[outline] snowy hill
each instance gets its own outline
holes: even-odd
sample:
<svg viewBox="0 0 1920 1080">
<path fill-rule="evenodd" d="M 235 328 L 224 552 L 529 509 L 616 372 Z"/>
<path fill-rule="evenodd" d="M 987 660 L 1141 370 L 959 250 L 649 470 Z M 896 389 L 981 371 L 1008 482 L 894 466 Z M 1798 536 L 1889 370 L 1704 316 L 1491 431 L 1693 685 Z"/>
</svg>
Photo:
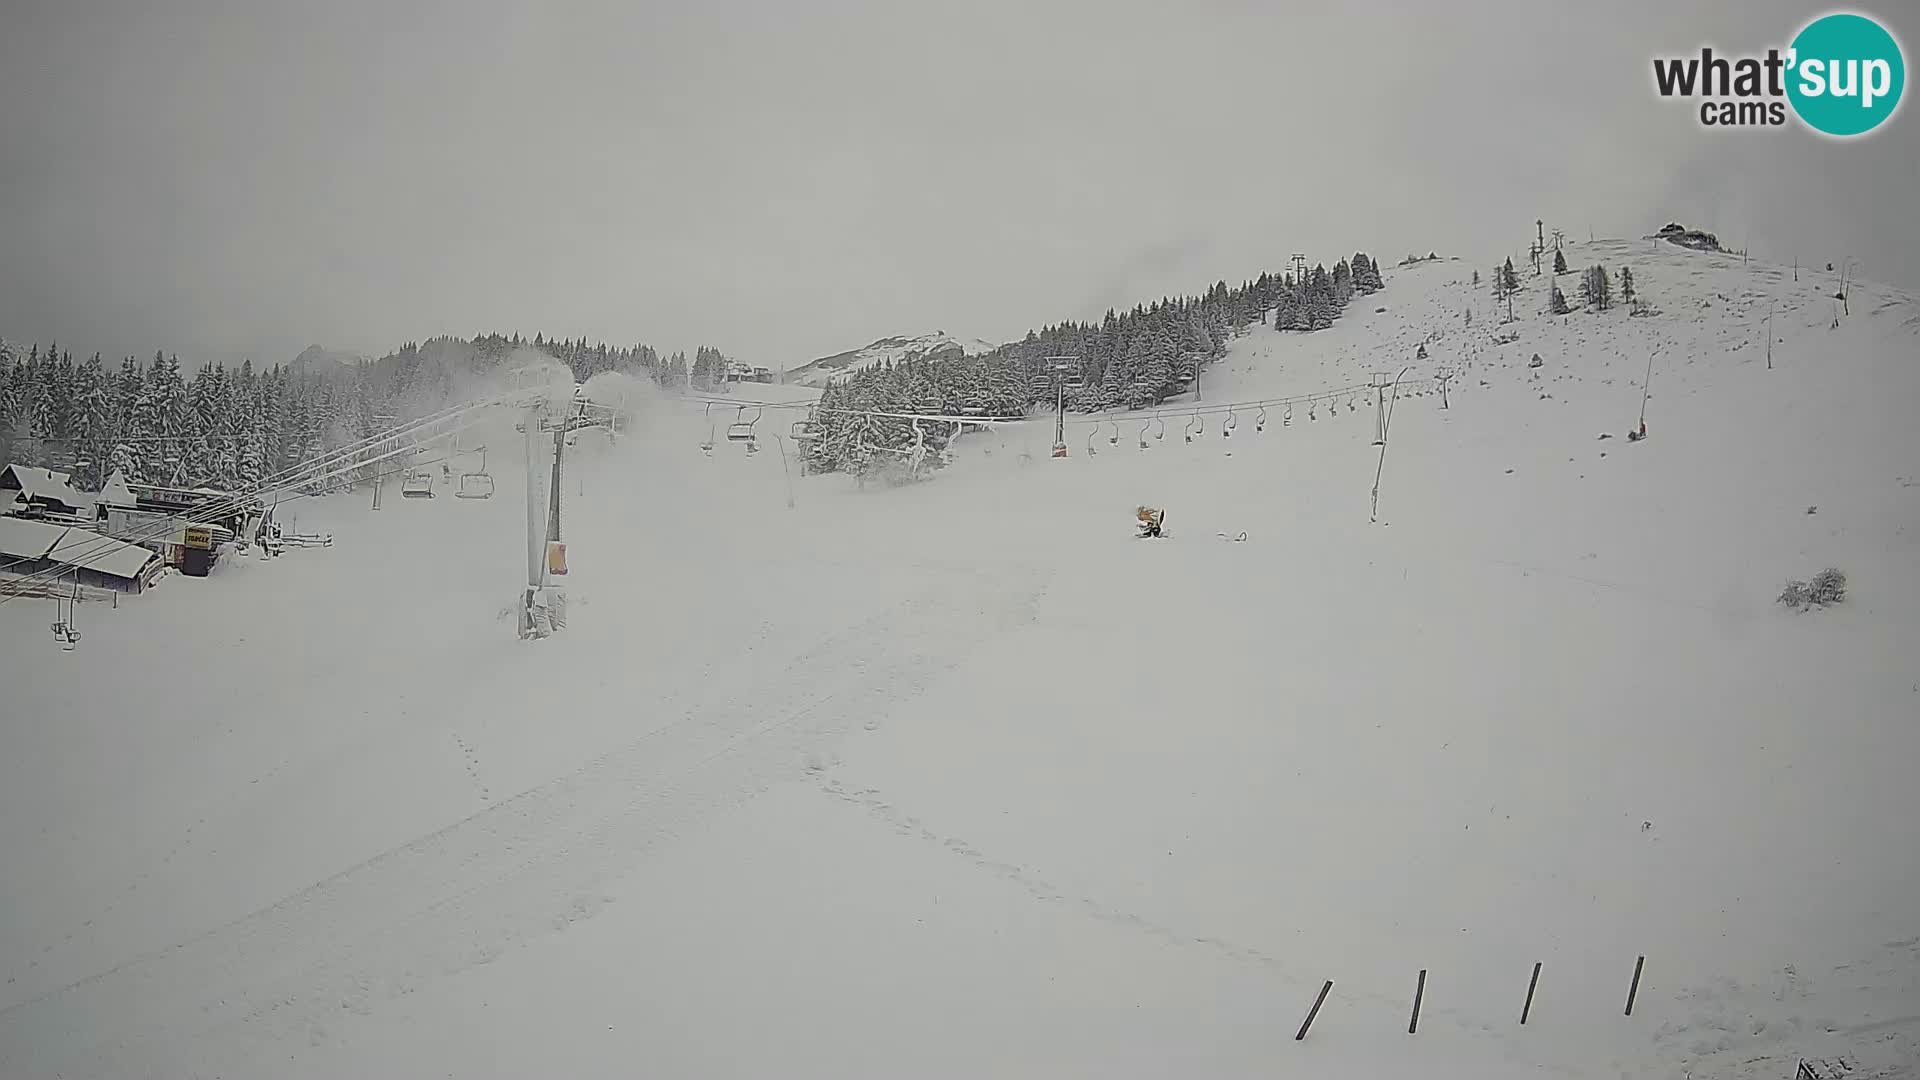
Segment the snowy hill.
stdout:
<svg viewBox="0 0 1920 1080">
<path fill-rule="evenodd" d="M 1640 239 L 1568 246 L 1570 299 L 1585 266 L 1630 267 L 1652 314 L 1545 314 L 1549 279 L 1524 272 L 1507 326 L 1467 260 L 1388 269 L 1385 290 L 1314 335 L 1252 329 L 1207 376 L 1207 407 L 1353 386 L 1375 372 L 1454 373 L 1447 391 L 1398 401 L 1383 462 L 1363 393 L 1293 411 L 1181 412 L 1070 419 L 1068 459 L 1050 460 L 1051 421 L 961 438 L 957 464 L 923 485 L 861 491 L 845 476 L 790 477 L 779 453 L 714 452 L 706 409 L 656 401 L 629 443 L 568 459 L 569 627 L 552 641 L 519 643 L 506 614 L 521 570 L 526 498 L 509 417 L 494 435 L 494 500 L 309 499 L 287 511 L 336 544 L 175 580 L 116 609 L 82 604 L 76 653 L 48 641 L 46 607 L 0 606 L 7 707 L 0 711 L 1 1075 L 1307 1076 L 1781 1078 L 1804 1057 L 1849 1058 L 1869 1077 L 1920 1061 L 1919 787 L 1920 523 L 1920 304 L 1903 291 L 1858 281 L 1836 326 L 1833 277 Z M 1773 602 L 1783 583 L 1829 566 L 1850 578 L 1844 604 L 1797 614 Z M 1170 540 L 1133 539 L 1133 507 L 1165 506 Z M 1292 1036 L 1325 980 L 1335 982 L 1305 1041 Z M 1428 973 L 1418 1034 L 1406 1032 L 1418 972 Z M 1543 965 L 1527 1025 L 1517 1023 L 1534 964 Z M 1628 444 L 1646 392 L 1647 441 Z"/>
<path fill-rule="evenodd" d="M 937 360 L 951 356 L 976 354 L 991 351 L 1000 346 L 980 339 L 956 338 L 940 331 L 915 336 L 898 336 L 881 338 L 864 347 L 820 358 L 787 372 L 787 382 L 823 388 L 834 378 L 884 360 L 900 361 L 928 357 Z"/>
</svg>

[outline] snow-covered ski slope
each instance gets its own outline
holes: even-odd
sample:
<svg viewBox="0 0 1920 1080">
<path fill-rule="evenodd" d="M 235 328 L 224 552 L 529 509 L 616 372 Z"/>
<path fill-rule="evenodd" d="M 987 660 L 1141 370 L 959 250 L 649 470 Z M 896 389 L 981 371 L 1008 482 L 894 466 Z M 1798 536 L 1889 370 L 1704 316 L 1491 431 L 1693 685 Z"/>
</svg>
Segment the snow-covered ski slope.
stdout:
<svg viewBox="0 0 1920 1080">
<path fill-rule="evenodd" d="M 49 641 L 45 603 L 1 605 L 0 1076 L 1025 1076 L 1788 1077 L 1800 1056 L 1851 1057 L 1865 1076 L 1920 1060 L 1920 788 L 1920 427 L 1920 304 L 1865 281 L 1833 330 L 1830 276 L 1631 241 L 1574 245 L 1570 264 L 1630 265 L 1656 315 L 1542 315 L 1545 283 L 1529 277 L 1505 328 L 1461 261 L 1388 271 L 1388 288 L 1315 336 L 1252 330 L 1206 378 L 1208 403 L 1304 393 L 1403 368 L 1459 370 L 1448 395 L 1399 402 L 1374 525 L 1372 419 L 1364 402 L 1195 438 L 1174 406 L 1164 423 L 1070 429 L 1071 458 L 1050 461 L 1051 421 L 965 438 L 956 467 L 912 488 L 860 491 L 842 477 L 797 478 L 790 511 L 778 452 L 701 454 L 703 409 L 656 401 L 624 447 L 580 452 L 567 484 L 573 624 L 549 642 L 517 642 L 507 611 L 522 564 L 524 498 L 509 421 L 495 435 L 493 501 L 314 500 L 297 528 L 333 531 L 336 545 L 177 580 L 114 611 L 84 605 L 77 652 Z M 1772 603 L 1784 580 L 1843 568 L 1852 592 L 1841 606 L 1796 616 Z M 1164 505 L 1172 540 L 1134 540 L 1133 509 Z M 1655 346 L 1648 442 L 1626 443 Z M 1336 983 L 1305 1042 L 1292 1037 L 1325 979 Z M 1405 1030 L 1419 970 L 1429 971 L 1419 1033 Z M 1517 1024 L 1533 963 L 1544 964 L 1528 1024 Z M 1636 957 L 1647 957 L 1632 1017 L 1622 1012 Z"/>
</svg>

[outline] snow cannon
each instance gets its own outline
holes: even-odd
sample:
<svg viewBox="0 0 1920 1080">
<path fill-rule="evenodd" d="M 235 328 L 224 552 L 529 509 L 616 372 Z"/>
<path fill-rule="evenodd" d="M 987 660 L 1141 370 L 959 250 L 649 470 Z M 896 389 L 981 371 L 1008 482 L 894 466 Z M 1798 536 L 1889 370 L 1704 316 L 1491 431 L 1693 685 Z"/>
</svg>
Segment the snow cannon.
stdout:
<svg viewBox="0 0 1920 1080">
<path fill-rule="evenodd" d="M 1157 537 L 1161 536 L 1164 519 L 1164 509 L 1139 506 L 1136 510 L 1136 525 L 1139 531 L 1137 535 L 1142 538 Z"/>
</svg>

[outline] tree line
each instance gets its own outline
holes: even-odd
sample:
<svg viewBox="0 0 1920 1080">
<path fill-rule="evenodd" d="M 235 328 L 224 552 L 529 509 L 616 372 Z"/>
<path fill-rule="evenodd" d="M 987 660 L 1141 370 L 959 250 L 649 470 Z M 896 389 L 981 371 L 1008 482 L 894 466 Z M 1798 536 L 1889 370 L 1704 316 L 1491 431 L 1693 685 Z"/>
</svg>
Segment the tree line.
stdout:
<svg viewBox="0 0 1920 1080">
<path fill-rule="evenodd" d="M 1384 286 L 1376 260 L 1359 253 L 1332 266 L 1264 274 L 1235 288 L 1219 281 L 1201 295 L 1165 299 L 1124 312 L 1109 310 L 1098 323 L 1065 321 L 1027 334 L 1024 339 L 980 355 L 946 360 L 880 361 L 826 388 L 812 419 L 806 460 L 809 471 L 861 473 L 893 460 L 915 444 L 912 421 L 865 414 L 877 413 L 1020 417 L 1036 404 L 1053 405 L 1063 396 L 1067 408 L 1083 412 L 1147 408 L 1198 388 L 1204 366 L 1224 355 L 1229 339 L 1267 321 L 1281 332 L 1311 332 L 1331 326 L 1354 296 L 1374 293 Z M 919 441 L 930 449 L 944 449 L 952 425 L 920 424 Z"/>
<path fill-rule="evenodd" d="M 327 356 L 257 370 L 249 359 L 236 367 L 204 363 L 189 375 L 177 356 L 158 351 L 145 365 L 128 356 L 110 367 L 98 353 L 81 363 L 55 345 L 21 348 L 0 341 L 0 461 L 72 471 L 75 484 L 93 491 L 116 469 L 136 483 L 237 489 L 251 485 L 464 397 L 520 350 L 530 348 L 567 366 L 580 383 L 603 371 L 618 371 L 673 386 L 723 387 L 725 359 L 718 349 L 701 346 L 691 366 L 683 352 L 664 356 L 650 346 L 614 347 L 607 344 L 495 333 L 468 339 L 443 337 L 407 344 L 379 359 L 339 362 Z"/>
</svg>

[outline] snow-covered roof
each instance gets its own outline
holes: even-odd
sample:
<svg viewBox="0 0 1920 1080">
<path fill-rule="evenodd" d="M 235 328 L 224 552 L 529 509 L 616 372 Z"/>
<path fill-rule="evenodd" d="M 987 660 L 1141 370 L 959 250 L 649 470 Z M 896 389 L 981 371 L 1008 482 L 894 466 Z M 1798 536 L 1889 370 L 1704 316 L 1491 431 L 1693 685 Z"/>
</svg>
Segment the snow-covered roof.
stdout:
<svg viewBox="0 0 1920 1080">
<path fill-rule="evenodd" d="M 98 496 L 98 501 L 112 506 L 129 507 L 137 506 L 137 499 L 131 492 L 124 474 L 116 469 L 107 480 Z"/>
<path fill-rule="evenodd" d="M 69 529 L 48 555 L 58 561 L 72 560 L 88 569 L 125 579 L 135 579 L 149 563 L 159 557 L 156 553 L 146 548 L 79 529 Z"/>
<path fill-rule="evenodd" d="M 126 579 L 136 578 L 150 561 L 158 557 L 153 551 L 82 529 L 19 518 L 0 517 L 0 556 L 8 560 L 32 561 L 47 558 L 62 562 L 76 563 L 87 569 Z"/>
<path fill-rule="evenodd" d="M 13 464 L 0 471 L 0 488 L 13 488 L 37 499 L 57 501 L 75 509 L 90 507 L 95 503 L 93 497 L 79 492 L 72 487 L 70 474 L 58 473 L 46 468 Z"/>
<path fill-rule="evenodd" d="M 16 517 L 0 517 L 0 555 L 8 559 L 36 560 L 45 557 L 67 532 L 67 527 Z"/>
</svg>

